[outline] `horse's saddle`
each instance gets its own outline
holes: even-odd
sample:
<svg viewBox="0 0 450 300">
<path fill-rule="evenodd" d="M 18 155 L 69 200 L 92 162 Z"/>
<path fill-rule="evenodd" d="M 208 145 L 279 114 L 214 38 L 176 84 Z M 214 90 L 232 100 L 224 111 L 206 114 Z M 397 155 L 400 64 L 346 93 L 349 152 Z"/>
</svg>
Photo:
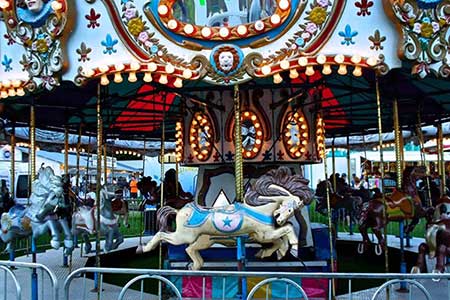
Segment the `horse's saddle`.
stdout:
<svg viewBox="0 0 450 300">
<path fill-rule="evenodd" d="M 415 210 L 414 199 L 410 196 L 404 193 L 398 192 L 394 192 L 391 196 L 386 198 L 387 209 L 387 213 L 389 217 L 389 219 L 393 220 L 398 219 L 408 219 L 412 218 L 415 214 Z"/>
<path fill-rule="evenodd" d="M 230 233 L 238 231 L 241 227 L 245 216 L 253 219 L 265 224 L 273 225 L 273 217 L 271 216 L 265 215 L 247 208 L 238 202 L 231 205 L 219 208 L 207 208 L 201 207 L 192 202 L 185 206 L 192 208 L 192 213 L 188 220 L 186 221 L 185 226 L 190 227 L 201 227 L 209 218 L 217 231 L 225 233 Z"/>
</svg>

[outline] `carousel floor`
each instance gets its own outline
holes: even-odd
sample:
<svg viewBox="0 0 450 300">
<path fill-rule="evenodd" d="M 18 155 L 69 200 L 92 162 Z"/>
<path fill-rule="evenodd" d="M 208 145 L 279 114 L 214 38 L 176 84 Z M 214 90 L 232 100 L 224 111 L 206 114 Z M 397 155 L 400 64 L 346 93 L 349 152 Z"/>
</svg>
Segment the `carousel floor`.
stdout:
<svg viewBox="0 0 450 300">
<path fill-rule="evenodd" d="M 38 262 L 48 266 L 53 273 L 57 276 L 60 286 L 59 295 L 59 299 L 63 299 L 63 284 L 70 272 L 69 268 L 62 267 L 62 250 L 47 250 L 46 252 L 38 254 Z M 442 281 L 437 283 L 430 280 L 420 281 L 431 294 L 433 299 L 450 299 L 447 282 Z M 71 285 L 70 294 L 70 299 L 82 299 L 83 283 L 83 279 L 74 279 Z M 115 285 L 104 283 L 103 299 L 116 299 L 121 289 L 121 287 Z M 80 250 L 78 247 L 74 252 L 72 263 L 72 271 L 85 266 L 89 256 L 80 257 Z M 44 289 L 39 282 L 39 299 L 51 299 L 50 281 L 45 278 L 44 285 Z M 377 288 L 357 292 L 353 292 L 351 299 L 360 300 L 370 299 Z M 116 251 L 134 247 L 138 244 L 140 238 L 128 238 Z M 21 283 L 30 282 L 30 272 L 26 270 L 16 270 L 15 273 Z M 361 234 L 350 235 L 347 233 L 339 233 L 338 239 L 348 241 L 361 241 Z M 86 279 L 87 283 L 86 287 L 88 300 L 97 299 L 97 294 L 89 291 L 93 288 L 93 280 Z M 417 252 L 418 246 L 424 239 L 415 238 L 411 240 L 411 247 L 406 249 L 406 251 Z M 390 300 L 394 299 L 403 300 L 409 299 L 409 294 L 392 291 Z M 8 280 L 7 295 L 7 299 L 15 299 L 15 289 L 12 284 L 11 280 Z M 31 299 L 30 294 L 30 284 L 22 284 L 22 299 Z M 399 239 L 394 236 L 389 236 L 388 243 L 389 247 L 400 248 Z M 126 295 L 125 299 L 139 299 L 139 291 L 129 290 Z M 425 299 L 417 288 L 412 288 L 413 298 L 418 300 Z M 31 262 L 31 256 L 23 256 L 16 259 L 21 262 Z M 158 299 L 156 295 L 146 294 L 145 299 Z M 342 295 L 337 297 L 338 300 L 350 299 L 349 295 Z M 151 237 L 143 237 L 143 243 L 147 242 Z M 376 299 L 386 299 L 385 293 Z"/>
<path fill-rule="evenodd" d="M 362 241 L 362 237 L 360 233 L 353 233 L 355 234 L 351 235 L 348 233 L 339 232 L 337 239 L 339 240 L 346 241 L 358 242 Z M 419 238 L 415 237 L 410 239 L 410 247 L 405 247 L 405 251 L 416 253 L 418 253 L 418 248 L 421 243 L 425 242 L 425 238 Z M 387 242 L 388 247 L 393 248 L 400 249 L 400 239 L 397 237 L 392 235 L 388 235 L 388 244 Z M 369 234 L 370 239 L 371 237 L 372 242 L 376 242 L 376 238 L 373 234 Z M 406 244 L 406 239 L 405 241 L 405 246 Z"/>
<path fill-rule="evenodd" d="M 60 287 L 58 299 L 64 299 L 63 294 L 63 288 L 64 282 L 70 272 L 69 268 L 61 266 L 63 263 L 62 250 L 55 250 L 51 249 L 43 253 L 39 253 L 37 257 L 37 262 L 46 265 L 56 275 Z M 30 271 L 20 269 L 14 271 L 22 285 L 22 299 L 31 299 L 30 293 L 31 285 L 25 283 L 31 280 Z M 121 291 L 121 287 L 115 285 L 104 283 L 103 286 L 102 299 L 116 299 Z M 70 290 L 70 299 L 83 299 L 83 279 L 73 279 Z M 46 275 L 45 277 L 43 290 L 40 281 L 38 286 L 39 299 L 52 299 L 51 296 L 52 295 L 50 281 Z M 89 256 L 80 257 L 80 248 L 75 248 L 72 261 L 72 271 L 85 266 Z M 139 238 L 128 238 L 114 251 L 119 251 L 128 248 L 134 247 L 139 243 Z M 86 300 L 97 299 L 97 293 L 89 292 L 94 286 L 94 281 L 90 279 L 86 279 L 87 283 L 86 285 L 87 295 Z M 15 299 L 15 289 L 12 284 L 12 280 L 8 280 L 7 295 L 7 299 Z M 140 299 L 138 291 L 129 289 L 125 295 L 125 299 Z M 26 256 L 18 257 L 15 261 L 24 262 L 31 262 L 31 256 Z M 156 295 L 146 294 L 144 299 L 158 299 Z M 145 236 L 142 241 L 146 242 L 151 238 Z M 43 292 L 43 297 L 41 296 Z"/>
</svg>

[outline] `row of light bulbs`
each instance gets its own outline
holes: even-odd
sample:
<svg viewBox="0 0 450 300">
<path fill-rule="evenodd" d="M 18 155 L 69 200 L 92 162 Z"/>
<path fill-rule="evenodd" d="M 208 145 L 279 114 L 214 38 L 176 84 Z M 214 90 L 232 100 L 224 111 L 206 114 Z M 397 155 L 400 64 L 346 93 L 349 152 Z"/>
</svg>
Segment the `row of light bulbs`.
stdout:
<svg viewBox="0 0 450 300">
<path fill-rule="evenodd" d="M 176 129 L 175 139 L 176 139 L 175 143 L 176 147 L 175 149 L 176 157 L 176 161 L 178 162 L 182 162 L 183 158 L 183 127 L 182 122 L 178 121 L 176 124 L 175 131 Z"/>
<path fill-rule="evenodd" d="M 69 147 L 68 149 L 68 153 L 77 153 L 77 148 L 75 147 Z M 80 153 L 84 153 L 87 151 L 82 147 L 80 147 L 79 150 Z M 65 149 L 63 149 L 62 148 L 61 153 L 65 153 Z"/>
<path fill-rule="evenodd" d="M 90 78 L 96 76 L 100 76 L 100 81 L 101 85 L 108 85 L 110 81 L 107 75 L 114 74 L 113 81 L 120 84 L 123 80 L 122 73 L 128 73 L 128 82 L 137 82 L 137 72 L 144 72 L 143 81 L 148 83 L 153 81 L 153 77 L 152 74 L 159 74 L 158 82 L 161 84 L 167 84 L 169 81 L 169 77 L 175 77 L 174 86 L 180 89 L 183 85 L 183 79 L 191 79 L 195 74 L 190 68 L 179 68 L 169 63 L 163 66 L 157 64 L 153 62 L 142 64 L 136 61 L 134 61 L 128 64 L 120 63 L 112 65 L 103 65 L 95 69 L 90 69 L 83 71 L 84 76 Z"/>
<path fill-rule="evenodd" d="M 362 67 L 375 67 L 378 63 L 378 58 L 374 56 L 364 59 L 359 55 L 347 56 L 340 54 L 330 58 L 322 54 L 315 57 L 305 57 L 303 56 L 295 60 L 290 60 L 284 59 L 277 65 L 272 66 L 266 65 L 262 66 L 259 71 L 264 77 L 274 73 L 273 78 L 273 82 L 277 84 L 283 81 L 280 72 L 290 70 L 289 76 L 292 80 L 299 76 L 298 68 L 305 68 L 305 75 L 312 76 L 316 73 L 314 66 L 321 65 L 322 67 L 322 74 L 326 75 L 330 75 L 332 71 L 331 65 L 339 65 L 337 73 L 341 75 L 346 75 L 348 72 L 347 66 L 350 65 L 354 66 L 352 74 L 356 77 L 362 76 Z"/>
<path fill-rule="evenodd" d="M 200 161 L 204 161 L 208 159 L 211 153 L 211 142 L 212 136 L 211 131 L 211 125 L 208 118 L 205 114 L 201 113 L 197 113 L 194 117 L 191 123 L 190 130 L 190 144 L 193 151 L 193 155 Z M 202 145 L 202 141 L 204 144 Z M 204 141 L 201 140 L 204 139 Z"/>
<path fill-rule="evenodd" d="M 58 0 L 53 0 L 51 4 L 51 8 L 56 12 L 58 12 L 63 9 L 63 3 L 62 3 Z M 10 1 L 8 0 L 0 0 L 0 9 L 6 9 L 10 7 Z"/>
<path fill-rule="evenodd" d="M 30 144 L 26 142 L 19 142 L 14 145 L 17 147 L 30 148 Z M 35 147 L 36 151 L 40 151 L 40 148 L 39 147 Z"/>
<path fill-rule="evenodd" d="M 320 159 L 324 159 L 325 157 L 325 126 L 323 118 L 319 115 L 316 120 L 316 139 L 318 155 Z"/>
<path fill-rule="evenodd" d="M 308 143 L 308 127 L 305 118 L 298 112 L 293 113 L 293 122 L 289 122 L 286 126 L 287 130 L 285 134 L 285 139 L 287 146 L 289 150 L 289 155 L 293 158 L 300 158 L 302 154 L 306 153 L 306 147 Z M 299 126 L 297 135 L 297 140 L 295 143 L 291 134 L 291 128 L 294 126 Z"/>
<path fill-rule="evenodd" d="M 263 132 L 257 116 L 254 112 L 250 111 L 245 111 L 241 117 L 241 121 L 250 120 L 252 123 L 256 131 L 255 142 L 252 148 L 253 149 L 248 150 L 244 147 L 242 147 L 242 152 L 245 158 L 254 158 L 259 152 L 262 147 Z"/>
<path fill-rule="evenodd" d="M 139 157 L 141 157 L 141 154 L 135 151 L 123 150 L 116 150 L 115 153 L 117 155 L 131 155 Z"/>
<path fill-rule="evenodd" d="M 21 80 L 6 80 L 1 82 L 0 83 L 0 90 L 1 88 L 0 94 L 0 98 L 4 99 L 10 97 L 20 96 L 24 96 L 25 92 L 23 87 L 23 83 L 25 83 Z"/>
</svg>

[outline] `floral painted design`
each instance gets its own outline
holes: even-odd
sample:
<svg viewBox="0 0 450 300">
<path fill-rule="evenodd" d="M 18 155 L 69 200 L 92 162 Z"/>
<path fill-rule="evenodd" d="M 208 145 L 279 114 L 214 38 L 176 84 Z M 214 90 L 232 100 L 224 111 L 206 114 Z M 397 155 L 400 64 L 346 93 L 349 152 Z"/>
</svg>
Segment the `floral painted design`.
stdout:
<svg viewBox="0 0 450 300">
<path fill-rule="evenodd" d="M 158 40 L 153 37 L 154 33 L 149 31 L 149 27 L 146 25 L 146 21 L 143 20 L 142 15 L 140 15 L 135 5 L 133 0 L 127 0 L 121 2 L 123 6 L 122 9 L 123 13 L 122 15 L 122 19 L 127 28 L 130 33 L 135 39 L 139 45 L 144 47 L 151 55 L 158 55 L 162 54 L 166 51 L 162 45 L 160 45 Z"/>
<path fill-rule="evenodd" d="M 85 18 L 90 22 L 87 24 L 87 28 L 90 28 L 94 29 L 98 27 L 100 27 L 100 23 L 98 21 L 101 16 L 101 14 L 96 12 L 94 9 L 95 8 L 91 8 L 89 15 L 85 15 Z"/>
<path fill-rule="evenodd" d="M 6 55 L 4 55 L 3 58 L 2 62 L 1 62 L 4 67 L 4 71 L 7 72 L 11 71 L 14 69 L 11 67 L 12 61 L 13 60 Z"/>
<path fill-rule="evenodd" d="M 117 52 L 117 49 L 114 49 L 115 45 L 119 42 L 118 41 L 117 39 L 113 39 L 110 34 L 107 34 L 106 39 L 103 41 L 101 41 L 101 45 L 105 47 L 106 48 L 103 52 L 103 54 L 107 54 L 112 55 L 112 54 Z"/>
<path fill-rule="evenodd" d="M 90 60 L 90 58 L 88 56 L 88 54 L 92 52 L 92 49 L 86 46 L 87 45 L 83 42 L 82 42 L 79 49 L 76 50 L 76 53 L 80 56 L 78 59 L 79 62 L 85 62 Z"/>
<path fill-rule="evenodd" d="M 7 41 L 7 45 L 12 45 L 16 42 L 15 41 L 9 33 L 5 33 L 4 36 L 4 37 Z"/>
<path fill-rule="evenodd" d="M 294 37 L 288 45 L 290 47 L 295 49 L 297 48 L 301 48 L 305 45 L 318 34 L 326 22 L 331 13 L 332 8 L 333 6 L 331 0 L 314 0 L 311 4 L 309 9 L 306 13 L 305 22 L 300 25 L 301 30 L 294 35 Z"/>
<path fill-rule="evenodd" d="M 367 0 L 361 0 L 355 2 L 355 6 L 360 9 L 357 13 L 358 16 L 370 16 L 371 14 L 372 13 L 368 10 L 374 5 L 373 1 Z"/>
<path fill-rule="evenodd" d="M 345 27 L 344 31 L 341 31 L 337 34 L 345 39 L 344 40 L 340 42 L 342 43 L 340 44 L 348 46 L 356 44 L 354 40 L 353 42 L 353 38 L 358 35 L 358 32 L 352 30 L 350 25 L 348 23 Z"/>
<path fill-rule="evenodd" d="M 375 30 L 374 34 L 368 38 L 372 43 L 372 45 L 370 47 L 371 50 L 383 50 L 384 48 L 382 45 L 383 42 L 386 41 L 386 37 L 385 36 L 381 36 L 379 29 Z"/>
<path fill-rule="evenodd" d="M 39 38 L 32 43 L 32 47 L 31 47 L 33 51 L 37 51 L 38 53 L 43 54 L 47 53 L 52 43 L 52 39 L 51 38 L 47 36 L 48 37 L 43 37 Z"/>
<path fill-rule="evenodd" d="M 434 71 L 438 71 L 443 77 L 448 77 L 450 68 L 445 57 L 450 47 L 450 43 L 447 38 L 450 21 L 450 12 L 448 3 L 446 4 L 441 0 L 405 0 L 400 2 L 396 2 L 392 4 L 394 14 L 401 26 L 403 35 L 400 46 L 401 51 L 405 58 L 414 62 L 413 70 L 413 74 L 417 74 L 422 78 Z"/>
</svg>

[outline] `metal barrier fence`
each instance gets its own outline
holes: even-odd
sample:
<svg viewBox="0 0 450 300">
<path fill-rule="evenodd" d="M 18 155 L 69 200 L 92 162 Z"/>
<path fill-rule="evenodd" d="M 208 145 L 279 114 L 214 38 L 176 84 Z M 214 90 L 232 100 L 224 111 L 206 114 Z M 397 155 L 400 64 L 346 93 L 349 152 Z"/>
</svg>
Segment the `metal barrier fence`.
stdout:
<svg viewBox="0 0 450 300">
<path fill-rule="evenodd" d="M 202 278 L 202 287 L 201 296 L 197 299 L 212 299 L 206 296 L 206 277 L 222 278 L 222 288 L 225 288 L 227 280 L 234 278 L 244 279 L 253 278 L 261 278 L 260 282 L 253 287 L 242 299 L 254 299 L 255 294 L 263 287 L 274 282 L 281 282 L 285 284 L 285 294 L 284 299 L 292 299 L 288 289 L 294 289 L 297 293 L 295 299 L 345 299 L 351 300 L 362 299 L 355 295 L 351 284 L 357 280 L 385 280 L 386 282 L 377 288 L 369 291 L 371 300 L 384 299 L 396 299 L 393 285 L 403 285 L 409 292 L 400 299 L 419 299 L 434 300 L 424 284 L 439 281 L 442 289 L 444 284 L 447 292 L 446 299 L 450 299 L 450 274 L 404 274 L 390 273 L 386 274 L 378 273 L 314 273 L 274 272 L 244 272 L 222 271 L 195 271 L 173 270 L 135 269 L 95 268 L 81 268 L 70 274 L 64 283 L 64 300 L 81 299 L 87 299 L 87 274 L 97 275 L 100 281 L 97 299 L 116 299 L 122 300 L 133 284 L 140 283 L 140 289 L 131 298 L 136 299 L 143 299 L 148 295 L 144 293 L 143 282 L 147 279 L 155 279 L 166 284 L 168 288 L 172 293 L 172 299 L 182 299 L 182 291 L 171 280 L 185 276 Z M 114 296 L 110 294 L 106 297 L 103 290 L 103 278 L 105 274 L 138 275 L 130 280 L 117 292 L 118 296 Z M 306 291 L 298 282 L 301 278 L 316 279 L 325 279 L 328 284 L 328 296 L 314 297 L 309 298 Z M 348 285 L 348 291 L 344 295 L 333 298 L 332 291 L 337 279 L 346 281 Z M 83 290 L 83 295 L 77 294 L 76 298 L 70 296 L 70 288 L 76 278 L 83 280 L 81 290 L 79 281 L 77 284 L 77 291 Z M 227 299 L 223 289 L 221 297 L 213 299 Z M 266 288 L 265 299 L 272 299 L 268 293 Z M 444 299 L 440 294 L 436 299 Z"/>
<path fill-rule="evenodd" d="M 14 299 L 8 294 L 9 288 L 8 281 L 8 277 L 11 277 L 15 290 L 15 299 L 19 300 L 23 299 L 24 294 L 23 291 L 26 290 L 30 292 L 29 298 L 25 299 L 48 299 L 59 300 L 59 286 L 58 281 L 53 272 L 51 272 L 49 268 L 44 265 L 36 263 L 13 262 L 9 261 L 0 261 L 0 270 L 4 270 L 3 287 L 0 291 L 0 295 L 3 293 L 2 299 L 9 300 Z M 50 281 L 50 290 L 47 286 L 48 280 L 45 280 L 45 273 Z M 31 289 L 24 288 L 26 284 Z M 48 296 L 49 292 L 52 296 Z"/>
</svg>

